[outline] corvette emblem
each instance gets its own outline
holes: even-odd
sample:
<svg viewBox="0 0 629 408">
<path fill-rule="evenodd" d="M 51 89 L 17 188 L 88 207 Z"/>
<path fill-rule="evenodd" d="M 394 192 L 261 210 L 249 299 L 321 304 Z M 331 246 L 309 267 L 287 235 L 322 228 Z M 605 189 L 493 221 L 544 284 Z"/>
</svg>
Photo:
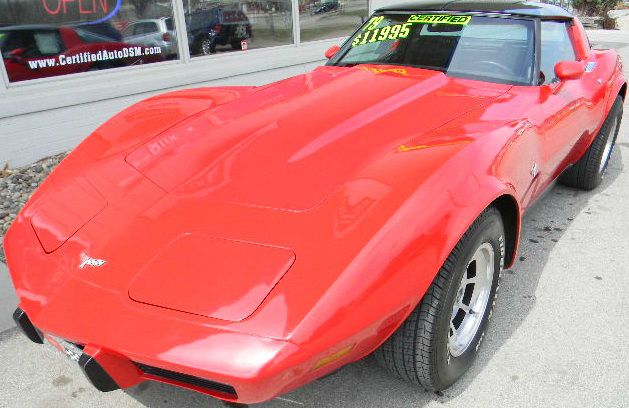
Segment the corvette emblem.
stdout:
<svg viewBox="0 0 629 408">
<path fill-rule="evenodd" d="M 82 253 L 81 256 L 81 263 L 79 266 L 80 269 L 84 269 L 86 266 L 95 267 L 99 267 L 105 264 L 106 262 L 105 260 L 92 258 L 87 255 L 88 254 Z"/>
</svg>

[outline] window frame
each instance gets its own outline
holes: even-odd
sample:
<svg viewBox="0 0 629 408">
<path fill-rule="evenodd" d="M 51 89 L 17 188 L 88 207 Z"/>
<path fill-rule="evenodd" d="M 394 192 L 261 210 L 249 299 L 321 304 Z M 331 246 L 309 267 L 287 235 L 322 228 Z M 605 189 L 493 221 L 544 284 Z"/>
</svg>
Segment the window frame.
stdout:
<svg viewBox="0 0 629 408">
<path fill-rule="evenodd" d="M 539 18 L 536 24 L 536 46 L 537 48 L 536 52 L 538 61 L 536 62 L 537 67 L 536 78 L 538 78 L 541 71 L 542 43 L 542 23 L 546 22 L 563 24 L 576 62 L 579 61 L 579 56 L 573 36 L 570 27 L 574 25 L 574 20 L 570 19 L 543 19 Z M 555 86 L 563 82 L 557 78 L 554 79 L 557 79 L 552 82 L 540 84 L 535 85 L 541 87 L 548 86 Z"/>
</svg>

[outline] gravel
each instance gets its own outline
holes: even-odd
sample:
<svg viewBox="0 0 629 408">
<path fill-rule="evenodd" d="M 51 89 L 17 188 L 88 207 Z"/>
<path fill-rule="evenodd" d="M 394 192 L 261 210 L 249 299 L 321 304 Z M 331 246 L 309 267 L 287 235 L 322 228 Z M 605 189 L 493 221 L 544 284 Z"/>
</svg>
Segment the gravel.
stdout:
<svg viewBox="0 0 629 408">
<path fill-rule="evenodd" d="M 28 166 L 14 169 L 9 169 L 6 167 L 0 171 L 0 238 L 4 235 L 20 210 L 30 197 L 33 192 L 67 154 L 63 153 L 40 160 Z M 2 244 L 0 239 L 0 262 L 6 262 Z"/>
</svg>

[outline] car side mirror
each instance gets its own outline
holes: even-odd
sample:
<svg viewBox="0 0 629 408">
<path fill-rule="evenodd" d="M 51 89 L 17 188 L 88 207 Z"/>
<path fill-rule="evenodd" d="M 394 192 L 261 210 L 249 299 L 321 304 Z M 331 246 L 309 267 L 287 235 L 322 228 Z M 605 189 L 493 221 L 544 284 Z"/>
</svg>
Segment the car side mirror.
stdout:
<svg viewBox="0 0 629 408">
<path fill-rule="evenodd" d="M 579 79 L 583 75 L 585 71 L 585 67 L 583 63 L 576 61 L 559 61 L 555 66 L 555 73 L 557 78 L 561 80 L 572 80 Z"/>
<path fill-rule="evenodd" d="M 324 54 L 327 59 L 330 59 L 336 55 L 340 49 L 340 46 L 338 45 L 333 45 L 324 53 L 326 54 Z"/>
</svg>

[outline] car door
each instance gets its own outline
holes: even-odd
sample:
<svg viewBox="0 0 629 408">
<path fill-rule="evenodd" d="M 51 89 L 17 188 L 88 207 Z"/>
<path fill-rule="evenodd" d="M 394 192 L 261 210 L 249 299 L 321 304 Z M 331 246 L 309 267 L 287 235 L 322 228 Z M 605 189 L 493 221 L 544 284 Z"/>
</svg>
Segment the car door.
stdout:
<svg viewBox="0 0 629 408">
<path fill-rule="evenodd" d="M 560 61 L 577 61 L 574 44 L 569 33 L 569 23 L 561 21 L 541 21 L 539 99 L 537 121 L 538 131 L 543 140 L 543 163 L 540 163 L 544 185 L 556 178 L 565 167 L 567 158 L 571 150 L 586 131 L 590 113 L 588 109 L 589 101 L 584 93 L 582 80 L 561 80 L 556 77 L 555 66 Z"/>
</svg>

